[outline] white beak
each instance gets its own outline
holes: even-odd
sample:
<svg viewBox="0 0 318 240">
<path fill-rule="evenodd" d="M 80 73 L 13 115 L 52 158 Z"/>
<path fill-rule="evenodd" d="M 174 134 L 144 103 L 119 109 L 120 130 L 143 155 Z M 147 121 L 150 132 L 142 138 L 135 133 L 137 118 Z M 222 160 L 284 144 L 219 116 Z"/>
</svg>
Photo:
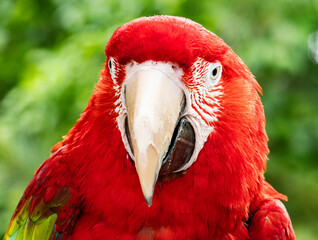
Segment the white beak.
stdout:
<svg viewBox="0 0 318 240">
<path fill-rule="evenodd" d="M 177 86 L 176 81 L 180 81 L 177 75 L 166 74 L 161 67 L 156 65 L 149 67 L 140 69 L 134 72 L 128 80 L 125 86 L 125 96 L 128 122 L 128 126 L 130 133 L 132 148 L 135 160 L 135 165 L 143 193 L 148 206 L 151 206 L 154 189 L 163 160 L 168 150 L 174 130 L 178 121 L 183 102 L 184 94 L 181 88 Z M 168 64 L 164 64 L 166 69 Z M 170 70 L 173 72 L 170 64 Z"/>
</svg>

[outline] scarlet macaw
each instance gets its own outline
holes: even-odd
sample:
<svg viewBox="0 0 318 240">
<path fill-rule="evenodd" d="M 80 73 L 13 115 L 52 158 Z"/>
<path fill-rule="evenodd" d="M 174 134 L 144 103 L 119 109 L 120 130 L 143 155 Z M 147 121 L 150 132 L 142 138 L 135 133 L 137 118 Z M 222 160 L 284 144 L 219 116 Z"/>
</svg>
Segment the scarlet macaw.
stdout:
<svg viewBox="0 0 318 240">
<path fill-rule="evenodd" d="M 107 60 L 99 81 L 86 109 L 62 142 L 54 146 L 52 156 L 39 167 L 23 195 L 12 218 L 4 239 L 198 239 L 296 239 L 287 210 L 279 200 L 286 200 L 285 196 L 277 192 L 264 178 L 268 149 L 263 108 L 259 95 L 261 88 L 243 61 L 218 37 L 193 21 L 180 17 L 156 16 L 136 19 L 118 28 L 109 41 L 105 51 Z"/>
</svg>

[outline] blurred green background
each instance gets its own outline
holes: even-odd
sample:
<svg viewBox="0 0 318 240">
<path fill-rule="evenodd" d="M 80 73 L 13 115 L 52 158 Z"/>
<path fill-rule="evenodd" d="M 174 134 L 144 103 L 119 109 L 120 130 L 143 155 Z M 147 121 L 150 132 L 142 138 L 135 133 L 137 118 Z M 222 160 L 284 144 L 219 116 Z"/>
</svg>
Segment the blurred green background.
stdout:
<svg viewBox="0 0 318 240">
<path fill-rule="evenodd" d="M 262 98 L 265 109 L 270 150 L 267 179 L 275 188 L 290 197 L 286 205 L 291 217 L 298 239 L 318 239 L 318 59 L 318 0 L 280 0 L 268 1 L 248 0 L 239 2 L 234 0 L 222 1 L 157 0 L 152 2 L 144 0 L 67 0 L 0 0 L 0 237 L 4 235 L 5 230 L 18 201 L 36 169 L 49 155 L 49 150 L 72 126 L 85 107 L 92 92 L 105 59 L 104 48 L 113 31 L 121 25 L 137 17 L 163 14 L 183 16 L 198 22 L 225 40 L 250 68 L 263 88 L 265 94 Z"/>
</svg>

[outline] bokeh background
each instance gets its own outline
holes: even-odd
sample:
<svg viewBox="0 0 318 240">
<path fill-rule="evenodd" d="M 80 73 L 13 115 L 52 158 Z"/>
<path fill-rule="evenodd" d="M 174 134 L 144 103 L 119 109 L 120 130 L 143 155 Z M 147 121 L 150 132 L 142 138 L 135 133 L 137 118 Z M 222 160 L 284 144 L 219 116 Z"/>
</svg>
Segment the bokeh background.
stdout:
<svg viewBox="0 0 318 240">
<path fill-rule="evenodd" d="M 36 169 L 49 155 L 49 150 L 71 127 L 84 109 L 93 90 L 104 61 L 104 48 L 113 31 L 122 24 L 138 17 L 159 14 L 183 16 L 198 22 L 225 40 L 250 68 L 263 88 L 265 94 L 262 98 L 267 119 L 267 130 L 269 137 L 270 152 L 266 178 L 275 188 L 290 197 L 286 205 L 291 217 L 297 237 L 304 240 L 318 239 L 318 47 L 318 0 L 272 0 L 266 1 L 252 0 L 238 1 L 234 0 L 220 1 L 203 0 L 199 1 L 179 0 L 68 0 L 0 0 L 0 237 L 4 235 L 5 230 L 18 201 Z"/>
</svg>

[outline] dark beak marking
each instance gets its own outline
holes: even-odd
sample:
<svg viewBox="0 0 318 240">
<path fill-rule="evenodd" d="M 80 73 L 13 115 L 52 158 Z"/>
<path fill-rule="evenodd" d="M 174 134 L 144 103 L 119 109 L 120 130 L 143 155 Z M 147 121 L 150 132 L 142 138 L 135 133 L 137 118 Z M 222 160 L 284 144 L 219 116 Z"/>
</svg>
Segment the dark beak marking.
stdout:
<svg viewBox="0 0 318 240">
<path fill-rule="evenodd" d="M 163 164 L 160 171 L 159 175 L 166 175 L 174 172 L 180 169 L 189 162 L 193 153 L 195 146 L 195 133 L 193 128 L 189 121 L 184 117 L 179 120 L 179 121 L 174 131 L 168 151 L 165 157 L 164 156 Z"/>
</svg>

